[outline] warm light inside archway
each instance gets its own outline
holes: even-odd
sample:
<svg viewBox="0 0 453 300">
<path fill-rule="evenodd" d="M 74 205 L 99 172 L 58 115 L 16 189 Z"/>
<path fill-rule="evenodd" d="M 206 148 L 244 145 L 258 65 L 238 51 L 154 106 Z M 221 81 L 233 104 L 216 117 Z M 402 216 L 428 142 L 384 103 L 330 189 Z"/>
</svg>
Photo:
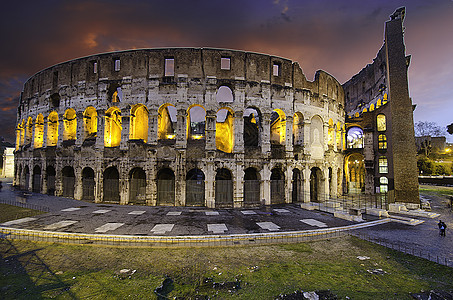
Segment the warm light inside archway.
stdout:
<svg viewBox="0 0 453 300">
<path fill-rule="evenodd" d="M 116 107 L 111 107 L 106 111 L 105 120 L 104 147 L 114 147 L 119 146 L 121 139 L 122 122 L 120 109 Z"/>
<path fill-rule="evenodd" d="M 271 125 L 270 123 L 271 129 L 270 128 L 271 138 L 271 143 L 274 144 L 278 144 L 283 145 L 285 144 L 286 130 L 286 117 L 285 113 L 281 110 L 280 109 L 276 109 L 272 112 L 271 117 Z"/>
<path fill-rule="evenodd" d="M 136 104 L 131 110 L 131 118 L 130 135 L 130 139 L 139 140 L 143 140 L 146 144 L 148 137 L 148 125 L 149 113 L 146 107 L 142 104 Z"/>
<path fill-rule="evenodd" d="M 234 144 L 234 136 L 233 123 L 234 121 L 233 112 L 226 108 L 222 108 L 217 112 L 216 127 L 216 148 L 221 151 L 228 153 L 232 153 Z"/>
</svg>

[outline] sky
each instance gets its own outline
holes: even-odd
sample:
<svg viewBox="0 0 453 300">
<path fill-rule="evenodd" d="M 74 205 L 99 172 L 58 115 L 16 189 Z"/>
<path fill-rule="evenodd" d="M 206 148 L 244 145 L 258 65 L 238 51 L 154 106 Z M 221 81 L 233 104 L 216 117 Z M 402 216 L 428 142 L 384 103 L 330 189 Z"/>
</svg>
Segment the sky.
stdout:
<svg viewBox="0 0 453 300">
<path fill-rule="evenodd" d="M 313 80 L 315 72 L 321 69 L 333 75 L 340 83 L 344 83 L 374 59 L 383 42 L 384 24 L 397 7 L 406 6 L 405 31 L 406 53 L 412 55 L 409 71 L 409 90 L 413 103 L 417 105 L 414 115 L 414 121 L 432 121 L 443 127 L 453 122 L 453 0 L 383 0 L 379 1 L 361 0 L 342 1 L 334 0 L 181 0 L 78 1 L 50 0 L 23 1 L 2 1 L 2 16 L 0 20 L 0 120 L 0 136 L 11 142 L 15 142 L 15 128 L 18 100 L 25 81 L 38 71 L 61 62 L 98 53 L 139 48 L 180 47 L 209 47 L 235 49 L 269 54 L 290 59 L 299 63 L 307 79 Z M 447 134 L 448 141 L 453 142 L 453 135 Z"/>
</svg>

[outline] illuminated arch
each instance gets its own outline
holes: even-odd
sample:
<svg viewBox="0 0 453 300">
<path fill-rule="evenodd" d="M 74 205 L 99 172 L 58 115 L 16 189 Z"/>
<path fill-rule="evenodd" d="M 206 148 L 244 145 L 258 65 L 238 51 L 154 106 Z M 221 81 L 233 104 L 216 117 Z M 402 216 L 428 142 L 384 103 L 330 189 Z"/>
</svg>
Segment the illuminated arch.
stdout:
<svg viewBox="0 0 453 300">
<path fill-rule="evenodd" d="M 176 135 L 175 134 L 177 118 L 176 115 L 176 108 L 172 105 L 167 103 L 160 106 L 158 110 L 158 139 L 162 140 L 175 139 Z"/>
<path fill-rule="evenodd" d="M 216 94 L 216 98 L 217 102 L 226 103 L 232 103 L 234 100 L 233 94 L 231 89 L 227 86 L 220 86 Z"/>
<path fill-rule="evenodd" d="M 261 126 L 260 127 L 261 121 L 261 116 L 260 112 L 257 108 L 249 107 L 244 110 L 243 117 L 244 123 L 243 138 L 245 147 L 258 147 L 260 140 L 260 134 L 259 134 Z"/>
<path fill-rule="evenodd" d="M 143 140 L 146 144 L 148 137 L 148 125 L 149 113 L 147 107 L 142 104 L 136 104 L 131 110 L 131 117 L 130 134 L 129 138 L 135 140 Z"/>
<path fill-rule="evenodd" d="M 97 133 L 97 112 L 95 108 L 91 106 L 90 106 L 85 109 L 83 116 L 84 124 L 84 135 L 85 139 L 92 138 L 96 137 Z"/>
<path fill-rule="evenodd" d="M 293 144 L 296 145 L 303 145 L 304 141 L 304 136 L 303 131 L 304 121 L 303 116 L 300 112 L 296 112 L 293 117 Z"/>
<path fill-rule="evenodd" d="M 271 117 L 270 132 L 271 136 L 270 138 L 271 144 L 276 144 L 283 145 L 285 144 L 286 130 L 286 116 L 284 112 L 280 109 L 276 109 L 272 112 Z"/>
<path fill-rule="evenodd" d="M 47 146 L 55 146 L 57 145 L 58 137 L 58 130 L 59 124 L 58 115 L 56 111 L 53 111 L 49 114 L 48 119 L 47 139 Z"/>
<path fill-rule="evenodd" d="M 42 114 L 38 114 L 37 118 L 36 119 L 34 133 L 34 148 L 40 148 L 43 146 L 44 124 L 44 119 Z"/>
<path fill-rule="evenodd" d="M 358 153 L 354 153 L 346 157 L 345 162 L 345 173 L 348 193 L 353 194 L 363 193 L 365 186 L 365 175 L 364 158 L 362 154 Z"/>
<path fill-rule="evenodd" d="M 195 140 L 204 139 L 205 137 L 206 112 L 203 106 L 196 104 L 189 106 L 187 113 L 187 120 L 186 133 L 187 139 L 191 139 Z"/>
<path fill-rule="evenodd" d="M 26 125 L 25 140 L 25 144 L 27 144 L 31 143 L 32 139 L 33 129 L 33 121 L 32 117 L 28 117 Z"/>
<path fill-rule="evenodd" d="M 232 110 L 228 108 L 222 108 L 217 112 L 216 119 L 216 148 L 221 151 L 228 153 L 232 153 L 234 144 L 234 128 L 233 130 L 234 117 L 233 116 L 234 114 Z"/>
<path fill-rule="evenodd" d="M 386 131 L 386 116 L 383 114 L 378 114 L 376 117 L 377 131 Z"/>
<path fill-rule="evenodd" d="M 116 107 L 111 107 L 106 111 L 105 118 L 104 147 L 114 147 L 119 146 L 121 139 L 122 122 L 121 113 L 120 109 Z"/>
<path fill-rule="evenodd" d="M 76 139 L 77 125 L 77 118 L 75 110 L 71 108 L 70 108 L 66 110 L 63 118 L 64 126 L 63 140 L 74 140 Z"/>
</svg>

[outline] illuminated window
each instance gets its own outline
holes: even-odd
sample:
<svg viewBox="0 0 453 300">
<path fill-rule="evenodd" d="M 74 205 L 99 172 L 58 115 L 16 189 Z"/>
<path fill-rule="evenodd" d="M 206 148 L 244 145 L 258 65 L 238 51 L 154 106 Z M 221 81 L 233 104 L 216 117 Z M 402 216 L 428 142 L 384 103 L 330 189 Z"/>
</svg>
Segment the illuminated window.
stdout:
<svg viewBox="0 0 453 300">
<path fill-rule="evenodd" d="M 388 178 L 386 177 L 381 177 L 380 180 L 380 193 L 387 193 L 388 191 Z"/>
<path fill-rule="evenodd" d="M 164 76 L 174 76 L 174 58 L 165 58 L 165 72 Z"/>
<path fill-rule="evenodd" d="M 285 113 L 281 110 L 277 109 L 272 112 L 271 116 L 270 129 L 271 136 L 270 138 L 271 144 L 276 144 L 283 145 L 285 144 L 286 130 L 286 117 Z"/>
<path fill-rule="evenodd" d="M 116 71 L 120 71 L 120 59 L 115 59 L 114 64 L 114 70 Z"/>
<path fill-rule="evenodd" d="M 388 173 L 388 165 L 387 158 L 385 156 L 381 156 L 379 159 L 379 173 L 383 174 Z"/>
<path fill-rule="evenodd" d="M 70 108 L 65 111 L 64 118 L 64 127 L 63 140 L 75 140 L 76 138 L 77 124 L 77 120 L 76 113 L 74 109 Z"/>
<path fill-rule="evenodd" d="M 385 131 L 386 129 L 386 116 L 383 114 L 378 114 L 376 118 L 377 127 L 377 131 Z"/>
<path fill-rule="evenodd" d="M 97 133 L 97 112 L 95 108 L 91 106 L 89 106 L 85 111 L 83 115 L 84 127 L 84 138 L 86 139 L 96 137 Z"/>
<path fill-rule="evenodd" d="M 218 111 L 216 117 L 216 132 L 215 136 L 216 140 L 216 148 L 221 151 L 228 153 L 233 153 L 234 137 L 233 124 L 234 120 L 233 113 L 229 109 L 223 108 Z"/>
<path fill-rule="evenodd" d="M 202 106 L 198 105 L 193 105 L 188 109 L 187 124 L 187 139 L 197 140 L 205 138 L 205 127 L 206 111 Z"/>
<path fill-rule="evenodd" d="M 37 118 L 36 119 L 34 133 L 34 148 L 41 148 L 43 145 L 44 125 L 44 119 L 42 114 L 38 114 Z"/>
<path fill-rule="evenodd" d="M 33 119 L 30 117 L 29 117 L 26 124 L 25 142 L 25 144 L 27 144 L 31 143 L 32 139 L 33 125 Z"/>
<path fill-rule="evenodd" d="M 48 119 L 47 139 L 47 146 L 55 146 L 57 145 L 58 137 L 58 129 L 59 123 L 58 116 L 57 112 L 53 111 L 49 114 Z"/>
<path fill-rule="evenodd" d="M 378 148 L 382 150 L 388 149 L 387 148 L 387 141 L 386 136 L 385 134 L 381 134 L 379 135 L 378 136 Z"/>
<path fill-rule="evenodd" d="M 363 148 L 363 130 L 359 127 L 352 127 L 348 130 L 347 135 L 347 145 L 348 149 L 359 148 Z"/>
<path fill-rule="evenodd" d="M 217 92 L 216 97 L 217 102 L 228 103 L 232 103 L 234 100 L 232 90 L 227 86 L 220 86 Z"/>
<path fill-rule="evenodd" d="M 106 111 L 105 116 L 105 120 L 104 143 L 104 147 L 114 147 L 119 146 L 121 139 L 122 121 L 121 112 L 119 108 L 115 107 L 111 107 Z"/>
<path fill-rule="evenodd" d="M 164 104 L 159 108 L 158 113 L 158 139 L 163 140 L 168 140 L 175 139 L 176 135 L 175 133 L 176 129 L 177 116 L 176 115 L 176 109 L 173 105 L 169 104 Z"/>
<path fill-rule="evenodd" d="M 131 118 L 130 135 L 129 139 L 142 140 L 146 143 L 148 136 L 148 121 L 149 113 L 146 107 L 142 104 L 136 104 L 131 110 Z"/>
<path fill-rule="evenodd" d="M 221 69 L 224 70 L 230 70 L 230 59 L 231 61 L 230 57 L 221 57 Z"/>
</svg>

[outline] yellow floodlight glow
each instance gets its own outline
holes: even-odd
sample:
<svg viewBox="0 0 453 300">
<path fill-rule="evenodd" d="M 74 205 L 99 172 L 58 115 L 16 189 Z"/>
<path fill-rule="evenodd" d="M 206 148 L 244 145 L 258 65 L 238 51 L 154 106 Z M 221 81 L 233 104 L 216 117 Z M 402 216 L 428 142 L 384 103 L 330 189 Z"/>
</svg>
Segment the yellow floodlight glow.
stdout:
<svg viewBox="0 0 453 300">
<path fill-rule="evenodd" d="M 167 134 L 166 137 L 166 139 L 174 139 L 176 135 L 174 134 Z"/>
</svg>

